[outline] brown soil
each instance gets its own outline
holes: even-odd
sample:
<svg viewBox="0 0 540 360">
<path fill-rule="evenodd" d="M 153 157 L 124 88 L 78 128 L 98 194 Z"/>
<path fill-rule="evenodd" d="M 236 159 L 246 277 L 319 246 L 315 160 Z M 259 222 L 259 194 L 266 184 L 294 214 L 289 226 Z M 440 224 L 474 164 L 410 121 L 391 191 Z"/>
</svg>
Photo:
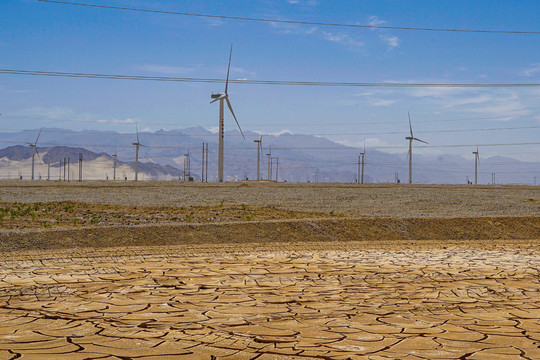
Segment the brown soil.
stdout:
<svg viewBox="0 0 540 360">
<path fill-rule="evenodd" d="M 262 207 L 251 205 L 232 205 L 177 207 L 167 207 L 107 205 L 70 202 L 56 202 L 27 203 L 0 203 L 0 229 L 73 228 L 85 228 L 89 226 L 98 226 L 102 227 L 124 225 L 122 226 L 194 223 L 215 223 L 247 221 L 318 218 L 329 215 L 318 213 L 279 209 L 272 207 Z"/>
<path fill-rule="evenodd" d="M 167 183 L 92 183 L 0 182 L 0 208 L 4 208 L 0 231 L 0 359 L 205 359 L 209 360 L 344 359 L 540 359 L 539 295 L 540 291 L 540 191 L 535 187 L 412 186 L 331 184 L 191 184 Z"/>
</svg>

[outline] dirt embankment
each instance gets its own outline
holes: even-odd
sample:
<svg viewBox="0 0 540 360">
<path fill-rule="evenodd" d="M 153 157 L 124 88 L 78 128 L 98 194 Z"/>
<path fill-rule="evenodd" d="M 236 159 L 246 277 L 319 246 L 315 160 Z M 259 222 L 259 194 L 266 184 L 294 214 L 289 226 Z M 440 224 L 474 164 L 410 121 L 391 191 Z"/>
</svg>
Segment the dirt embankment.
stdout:
<svg viewBox="0 0 540 360">
<path fill-rule="evenodd" d="M 273 242 L 277 243 L 304 242 L 365 241 L 368 246 L 370 242 L 409 240 L 414 241 L 435 241 L 440 245 L 452 240 L 465 240 L 540 239 L 540 217 L 484 217 L 477 218 L 333 218 L 229 222 L 216 224 L 202 223 L 123 226 L 93 226 L 77 228 L 55 229 L 6 230 L 0 231 L 0 252 L 26 250 L 64 249 L 82 247 L 96 248 L 118 246 L 149 246 L 207 244 L 262 243 Z"/>
</svg>

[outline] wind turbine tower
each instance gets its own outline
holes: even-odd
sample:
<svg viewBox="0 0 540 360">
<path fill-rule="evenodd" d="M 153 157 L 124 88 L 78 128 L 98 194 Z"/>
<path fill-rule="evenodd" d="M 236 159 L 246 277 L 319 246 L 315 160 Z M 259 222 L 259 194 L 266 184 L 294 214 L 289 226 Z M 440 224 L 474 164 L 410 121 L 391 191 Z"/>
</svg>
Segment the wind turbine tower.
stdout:
<svg viewBox="0 0 540 360">
<path fill-rule="evenodd" d="M 475 155 L 475 185 L 477 185 L 478 176 L 477 178 L 478 172 L 479 156 L 479 152 L 478 145 L 476 151 L 474 151 L 471 153 Z"/>
<path fill-rule="evenodd" d="M 365 157 L 366 153 L 365 148 L 365 141 L 364 143 L 364 149 L 362 153 L 360 153 L 361 157 L 361 184 L 364 184 L 364 173 Z"/>
<path fill-rule="evenodd" d="M 117 161 L 117 154 L 116 145 L 115 147 L 115 152 L 113 156 L 113 181 L 117 180 L 116 179 L 116 175 Z"/>
<path fill-rule="evenodd" d="M 138 129 L 137 124 L 136 127 L 137 142 L 131 144 L 136 147 L 135 162 L 135 181 L 138 181 L 138 158 L 139 148 L 140 146 L 145 147 L 145 145 L 141 144 L 139 140 Z"/>
<path fill-rule="evenodd" d="M 218 163 L 218 181 L 223 183 L 223 174 L 224 152 L 224 102 L 226 101 L 229 109 L 234 118 L 239 129 L 244 139 L 245 137 L 235 115 L 228 97 L 228 83 L 230 68 L 232 52 L 232 46 L 231 44 L 230 53 L 227 73 L 225 89 L 224 93 L 220 93 L 212 94 L 211 97 L 213 100 L 209 103 L 213 103 L 219 100 L 219 130 Z"/>
<path fill-rule="evenodd" d="M 31 143 L 27 142 L 27 143 L 32 149 L 32 161 L 31 176 L 31 180 L 34 180 L 34 173 L 35 155 L 37 154 L 40 161 L 41 162 L 38 151 L 37 150 L 37 143 L 41 133 L 41 129 L 40 129 L 37 137 L 35 142 L 33 143 Z"/>
<path fill-rule="evenodd" d="M 262 150 L 262 133 L 259 139 L 260 140 L 254 140 L 255 143 L 257 143 L 257 181 L 261 180 L 260 179 L 260 153 Z"/>
<path fill-rule="evenodd" d="M 414 137 L 411 123 L 410 114 L 409 112 L 408 114 L 410 129 L 410 136 L 406 137 L 405 139 L 409 140 L 409 148 L 408 152 L 409 166 L 409 178 L 408 180 L 409 184 L 412 184 L 412 142 L 415 140 L 424 143 L 428 144 L 427 142 Z"/>
</svg>

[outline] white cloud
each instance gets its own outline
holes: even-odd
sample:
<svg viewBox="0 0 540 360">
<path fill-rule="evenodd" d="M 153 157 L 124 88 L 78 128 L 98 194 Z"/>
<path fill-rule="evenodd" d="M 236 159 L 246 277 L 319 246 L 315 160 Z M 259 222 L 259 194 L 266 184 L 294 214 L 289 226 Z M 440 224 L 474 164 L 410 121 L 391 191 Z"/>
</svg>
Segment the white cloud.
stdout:
<svg viewBox="0 0 540 360">
<path fill-rule="evenodd" d="M 336 33 L 321 31 L 326 40 L 344 45 L 354 48 L 360 48 L 364 46 L 364 42 L 356 40 L 352 38 L 348 35 L 343 33 Z"/>
<path fill-rule="evenodd" d="M 390 36 L 382 35 L 381 34 L 380 39 L 387 44 L 389 50 L 393 50 L 394 48 L 399 47 L 400 43 L 400 39 L 396 36 Z"/>
<path fill-rule="evenodd" d="M 486 102 L 484 106 L 480 107 L 465 109 L 470 112 L 493 115 L 514 114 L 526 115 L 531 113 L 527 110 L 527 106 L 521 102 L 518 96 L 514 92 L 508 96 L 504 96 L 494 97 L 488 102 Z"/>
<path fill-rule="evenodd" d="M 121 124 L 135 124 L 139 121 L 136 119 L 128 118 L 126 119 L 117 119 L 107 120 L 103 119 L 97 120 L 98 123 L 102 123 Z"/>
<path fill-rule="evenodd" d="M 286 134 L 293 135 L 293 133 L 291 130 L 287 129 L 285 129 L 275 132 L 265 132 L 254 130 L 253 132 L 257 133 L 257 134 L 265 136 L 278 136 Z"/>
<path fill-rule="evenodd" d="M 315 36 L 331 42 L 340 44 L 348 47 L 352 49 L 358 49 L 364 47 L 364 42 L 358 40 L 354 38 L 347 34 L 340 32 L 332 32 L 320 30 L 316 27 L 310 27 L 308 28 L 294 24 L 275 23 L 271 23 L 271 27 L 272 26 L 277 29 L 279 33 L 287 35 L 292 35 Z"/>
<path fill-rule="evenodd" d="M 37 107 L 26 109 L 22 111 L 22 115 L 26 115 L 43 117 L 52 119 L 73 118 L 75 114 L 74 110 L 70 108 L 57 106 L 55 107 L 47 108 Z"/>
<path fill-rule="evenodd" d="M 319 1 L 317 0 L 287 0 L 287 3 L 291 5 L 314 6 L 318 5 Z"/>
<path fill-rule="evenodd" d="M 164 65 L 154 64 L 143 64 L 141 65 L 136 65 L 134 68 L 137 70 L 147 72 L 160 74 L 175 75 L 180 75 L 189 73 L 194 72 L 195 68 Z"/>
<path fill-rule="evenodd" d="M 459 106 L 475 104 L 480 104 L 489 102 L 493 100 L 491 96 L 486 94 L 482 94 L 474 97 L 468 97 L 449 101 L 443 106 L 447 108 Z"/>
<path fill-rule="evenodd" d="M 370 15 L 368 24 L 371 26 L 381 26 L 386 24 L 387 22 L 378 18 L 377 16 L 371 16 Z"/>
<path fill-rule="evenodd" d="M 389 106 L 395 103 L 396 101 L 396 100 L 378 99 L 372 99 L 371 101 L 370 99 L 370 104 L 374 106 Z"/>
<path fill-rule="evenodd" d="M 523 70 L 522 73 L 523 76 L 533 76 L 539 74 L 540 74 L 540 63 L 534 63 L 536 64 L 532 64 L 529 68 Z"/>
<path fill-rule="evenodd" d="M 414 97 L 427 97 L 444 98 L 453 95 L 472 91 L 469 89 L 458 88 L 440 87 L 428 87 L 422 88 L 415 89 L 409 93 Z"/>
</svg>

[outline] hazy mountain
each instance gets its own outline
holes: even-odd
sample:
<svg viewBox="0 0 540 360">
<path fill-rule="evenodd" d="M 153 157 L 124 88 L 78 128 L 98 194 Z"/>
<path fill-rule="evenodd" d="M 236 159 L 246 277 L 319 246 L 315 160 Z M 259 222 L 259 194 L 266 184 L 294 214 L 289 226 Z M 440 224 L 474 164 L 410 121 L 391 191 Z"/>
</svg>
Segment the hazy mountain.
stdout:
<svg viewBox="0 0 540 360">
<path fill-rule="evenodd" d="M 267 179 L 269 152 L 272 159 L 272 179 L 276 178 L 276 162 L 279 181 L 301 181 L 353 182 L 357 179 L 359 149 L 339 144 L 322 137 L 286 133 L 279 135 L 264 135 L 261 159 L 261 178 Z M 202 167 L 202 142 L 209 143 L 208 180 L 216 180 L 218 135 L 201 127 L 139 133 L 140 142 L 147 147 L 140 147 L 140 171 L 146 174 L 145 179 L 158 178 L 176 179 L 183 174 L 185 159 L 189 153 L 192 176 L 200 178 Z M 76 163 L 80 151 L 86 161 L 102 164 L 95 172 L 101 172 L 100 178 L 112 177 L 112 155 L 116 150 L 122 169 L 117 169 L 117 177 L 130 177 L 136 148 L 131 144 L 136 141 L 136 134 L 85 130 L 79 132 L 56 128 L 43 128 L 38 144 L 38 150 L 43 158 L 47 153 L 51 158 L 51 164 L 57 167 L 60 159 L 68 156 Z M 474 182 L 474 159 L 453 155 L 424 156 L 415 154 L 413 165 L 413 183 L 466 183 L 468 179 Z M 247 178 L 256 179 L 257 146 L 252 140 L 259 139 L 261 134 L 247 131 L 244 140 L 238 131 L 226 131 L 225 136 L 225 179 L 230 180 Z M 540 184 L 540 166 L 503 157 L 481 158 L 479 169 L 479 183 L 491 183 L 494 172 L 498 183 L 514 183 L 533 184 L 533 176 L 538 176 Z M 408 182 L 408 164 L 406 153 L 394 154 L 368 149 L 366 155 L 365 182 L 394 182 L 397 174 L 401 182 Z M 6 159 L 17 161 L 31 158 L 32 150 L 27 146 L 12 146 L 0 151 L 0 169 L 5 174 L 11 165 Z M 0 144 L 15 145 L 35 141 L 38 129 L 11 133 L 0 133 Z M 12 176 L 18 172 L 10 170 Z"/>
<path fill-rule="evenodd" d="M 71 178 L 78 177 L 78 167 L 79 155 L 82 154 L 83 164 L 83 179 L 97 179 L 112 178 L 114 174 L 114 163 L 113 156 L 105 153 L 96 153 L 80 147 L 76 148 L 61 146 L 47 148 L 38 146 L 34 161 L 36 177 L 56 179 L 63 177 L 63 162 L 69 163 L 70 172 L 72 170 Z M 28 146 L 15 145 L 0 150 L 0 178 L 16 178 L 21 176 L 25 179 L 31 176 L 31 168 L 32 148 Z M 138 168 L 140 179 L 177 179 L 182 176 L 184 171 L 169 165 L 161 165 L 156 163 L 139 161 Z M 116 178 L 133 180 L 134 176 L 134 162 L 117 161 Z"/>
</svg>

